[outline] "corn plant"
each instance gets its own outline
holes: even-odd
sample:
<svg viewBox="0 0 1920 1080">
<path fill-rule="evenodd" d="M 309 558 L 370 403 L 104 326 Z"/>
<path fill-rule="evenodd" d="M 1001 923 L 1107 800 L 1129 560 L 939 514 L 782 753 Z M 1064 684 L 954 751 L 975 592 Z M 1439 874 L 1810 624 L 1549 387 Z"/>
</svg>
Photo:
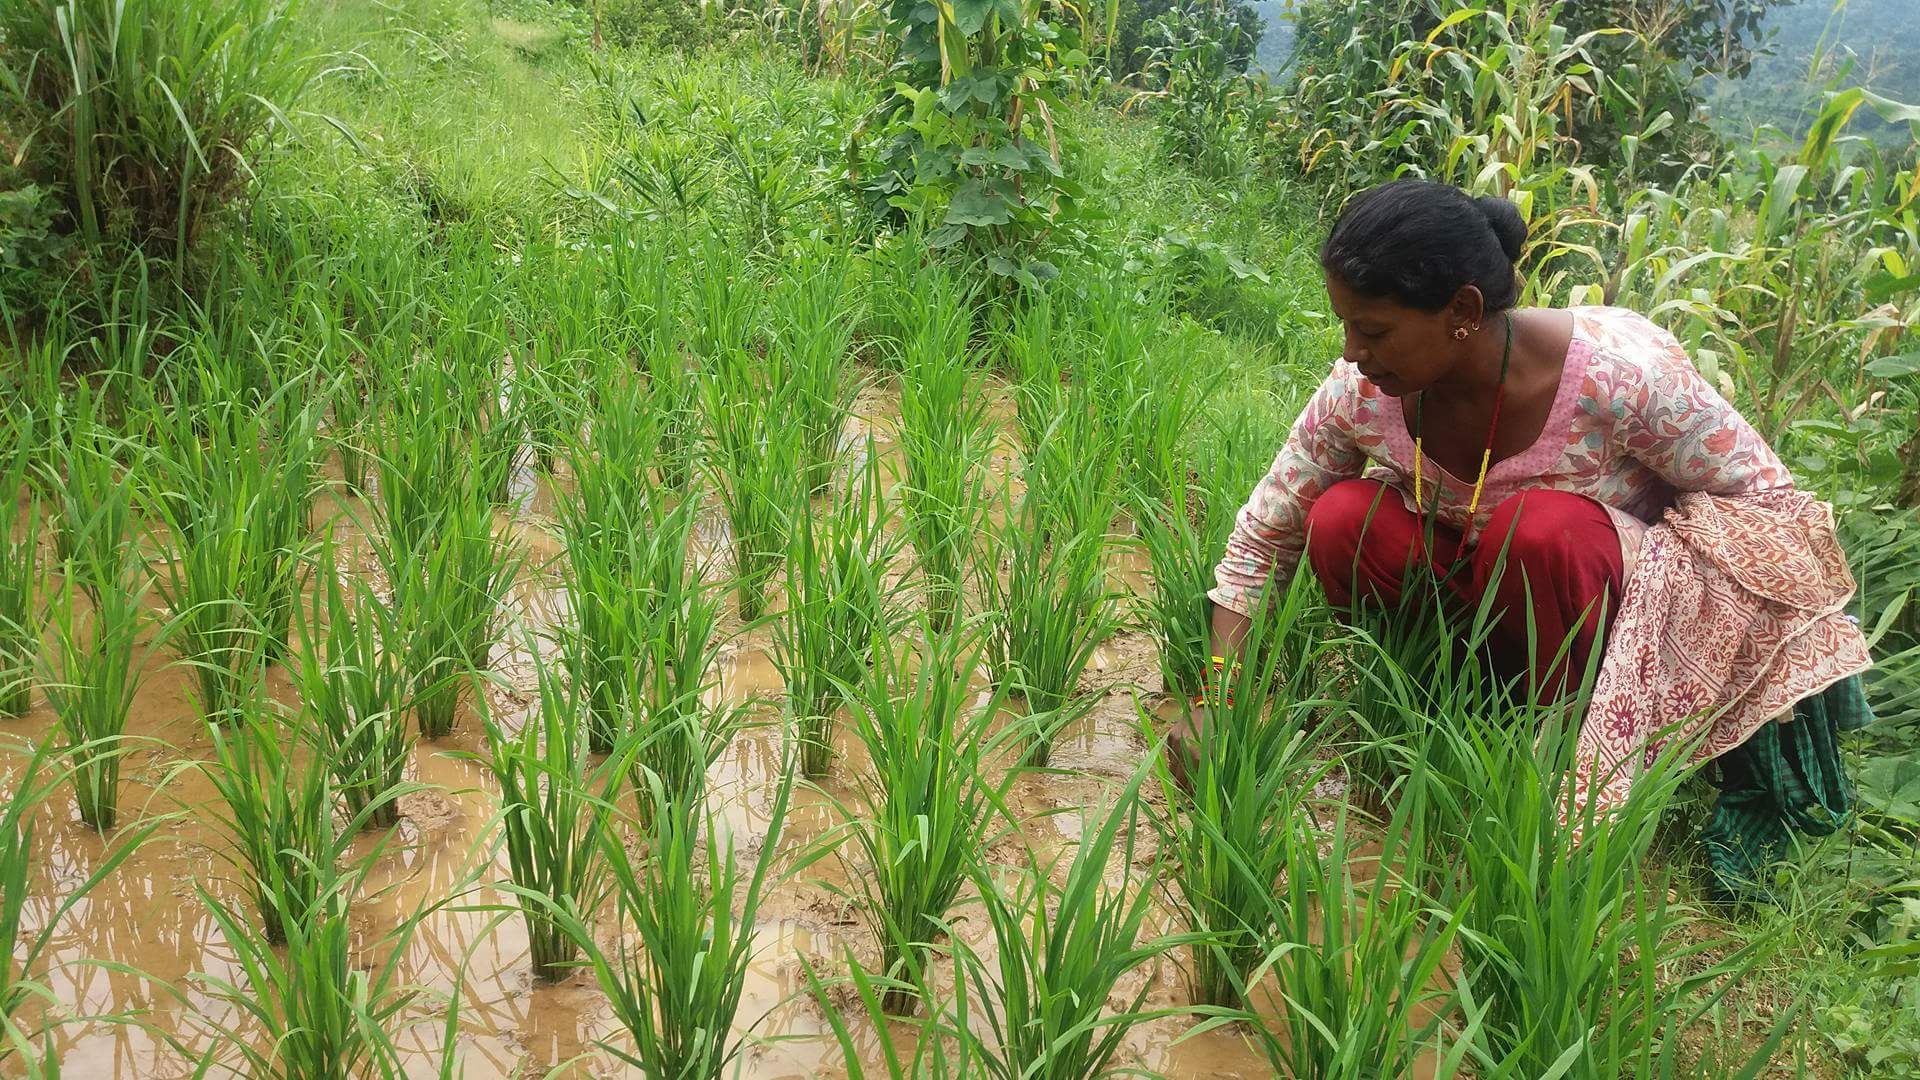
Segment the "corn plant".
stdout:
<svg viewBox="0 0 1920 1080">
<path fill-rule="evenodd" d="M 984 368 L 974 362 L 967 348 L 972 316 L 967 292 L 941 274 L 929 278 L 920 317 L 905 326 L 906 339 L 900 343 L 901 395 L 900 443 L 907 473 L 900 493 L 905 523 L 925 592 L 925 605 L 936 632 L 951 629 L 959 616 L 967 572 L 975 552 L 974 538 L 986 516 L 987 460 L 993 445 Z"/>
<path fill-rule="evenodd" d="M 1330 705 L 1319 697 L 1319 655 L 1327 646 L 1316 643 L 1306 622 L 1309 611 L 1308 591 L 1298 578 L 1254 622 L 1244 647 L 1248 661 L 1238 667 L 1224 700 L 1211 700 L 1202 710 L 1191 745 L 1173 749 L 1184 756 L 1184 782 L 1162 777 L 1169 809 L 1155 821 L 1170 857 L 1176 909 L 1198 939 L 1191 950 L 1195 1002 L 1208 1006 L 1240 1007 L 1247 975 L 1264 960 L 1274 916 L 1269 897 L 1291 854 L 1287 830 L 1301 799 L 1332 766 L 1315 758 L 1315 739 L 1307 733 L 1316 712 Z"/>
<path fill-rule="evenodd" d="M 862 683 L 879 633 L 888 624 L 890 597 L 883 575 L 897 545 L 888 535 L 889 515 L 876 455 L 869 439 L 863 470 L 820 522 L 811 513 L 798 513 L 792 530 L 786 582 L 787 607 L 775 628 L 775 660 L 783 677 L 803 776 L 816 779 L 826 774 L 833 761 L 837 711 L 846 704 L 847 689 Z"/>
<path fill-rule="evenodd" d="M 35 1034 L 26 1027 L 19 1013 L 31 1002 L 59 1003 L 54 991 L 33 974 L 56 936 L 67 913 L 82 903 L 93 887 L 115 871 L 162 822 L 157 819 L 129 832 L 96 860 L 90 873 L 75 886 L 63 888 L 61 897 L 34 932 L 22 926 L 40 854 L 35 847 L 34 817 L 66 777 L 59 773 L 60 748 L 54 740 L 44 740 L 31 747 L 8 748 L 17 764 L 6 772 L 5 796 L 0 796 L 0 934 L 12 945 L 0 959 L 0 1067 L 26 1066 L 29 1075 L 58 1076 L 58 1062 L 51 1055 L 36 1064 Z M 50 1072 L 35 1073 L 36 1065 Z"/>
<path fill-rule="evenodd" d="M 847 372 L 854 331 L 862 316 L 848 261 L 831 248 L 805 261 L 795 260 L 803 268 L 782 279 L 772 296 L 769 358 L 785 385 L 791 417 L 799 433 L 801 471 L 806 492 L 813 496 L 825 491 L 832 479 L 845 423 L 859 388 Z"/>
<path fill-rule="evenodd" d="M 586 734 L 590 704 L 584 687 L 562 679 L 545 661 L 537 661 L 538 700 L 533 716 L 514 733 L 487 715 L 488 764 L 501 790 L 500 823 L 528 937 L 534 976 L 543 981 L 561 981 L 576 967 L 580 949 L 553 914 L 562 911 L 584 924 L 591 921 L 610 885 L 605 858 L 606 838 L 616 834 L 613 798 L 627 776 L 636 745 L 631 736 L 623 740 L 614 755 L 596 765 L 589 760 Z"/>
<path fill-rule="evenodd" d="M 804 480 L 799 471 L 801 433 L 792 426 L 790 413 L 781 407 L 787 392 L 773 388 L 752 354 L 730 351 L 714 358 L 700 398 L 711 441 L 708 464 L 727 516 L 740 618 L 751 623 L 764 613 L 769 585 L 784 559 L 790 517 L 802 503 Z"/>
<path fill-rule="evenodd" d="M 750 868 L 742 868 L 724 821 L 708 811 L 703 789 L 672 794 L 654 778 L 643 785 L 646 809 L 642 855 L 629 851 L 617 829 L 606 829 L 601 840 L 616 902 L 618 934 L 608 946 L 588 923 L 557 907 L 553 916 L 579 946 L 632 1046 L 601 1045 L 646 1076 L 712 1080 L 727 1074 L 742 1054 L 743 1040 L 731 1032 L 753 958 L 756 919 L 771 883 L 791 791 L 790 764 L 778 785 L 768 817 L 768 831 Z"/>
<path fill-rule="evenodd" d="M 130 546 L 120 546 L 116 563 L 105 566 L 70 559 L 61 565 L 62 582 L 51 603 L 51 646 L 44 658 L 43 686 L 58 720 L 69 756 L 81 821 L 102 832 L 113 829 L 117 821 L 122 759 L 127 750 L 126 726 L 140 678 L 134 651 L 145 622 L 143 603 L 148 579 Z M 92 596 L 91 604 L 83 602 L 83 594 Z"/>
<path fill-rule="evenodd" d="M 1084 705 L 1078 684 L 1096 649 L 1118 624 L 1116 596 L 1108 583 L 1106 558 L 1110 525 L 1117 512 L 1112 450 L 1102 448 L 1093 416 L 1072 403 L 1087 404 L 1082 396 L 1062 394 L 1039 446 L 1029 449 L 1024 499 L 995 537 L 995 564 L 978 575 L 994 599 L 995 655 L 1000 680 L 1019 690 L 1029 715 L 1027 763 L 1044 767 L 1049 761 L 1053 739 Z"/>
<path fill-rule="evenodd" d="M 992 730 L 1005 691 L 998 691 L 978 708 L 968 678 L 982 656 L 977 633 L 963 629 L 944 634 L 928 631 L 922 656 L 914 657 L 884 638 L 874 642 L 872 667 L 852 703 L 853 730 L 872 762 L 871 772 L 857 781 L 866 813 L 838 804 L 861 864 L 848 875 L 858 882 L 850 898 L 863 909 L 881 955 L 881 974 L 895 983 L 884 995 L 888 1012 L 911 1013 L 917 1001 L 905 980 L 927 969 L 932 945 L 974 867 L 983 861 L 995 816 L 1016 773 L 1002 769 L 995 780 L 990 767 L 1009 730 Z"/>
<path fill-rule="evenodd" d="M 355 819 L 342 828 L 335 820 L 336 787 L 321 741 L 287 722 L 257 679 L 229 706 L 233 714 L 209 725 L 214 757 L 203 769 L 223 805 L 214 811 L 234 850 L 230 856 L 258 908 L 262 933 L 270 944 L 286 945 L 289 925 L 310 923 L 326 883 L 321 866 L 345 857 L 361 822 Z M 397 798 L 397 788 L 386 797 Z"/>
<path fill-rule="evenodd" d="M 301 718 L 311 724 L 347 814 L 374 827 L 390 827 L 399 821 L 397 793 L 413 748 L 405 713 L 409 686 L 403 629 L 394 611 L 362 580 L 335 572 L 335 550 L 329 537 L 320 550 L 315 599 L 299 626 L 294 676 L 303 709 Z"/>
<path fill-rule="evenodd" d="M 1104 815 L 1088 823 L 1061 884 L 1052 883 L 1053 866 L 1032 866 L 1009 891 L 984 864 L 972 873 L 995 941 L 991 954 L 980 956 L 956 936 L 955 947 L 961 978 L 972 988 L 992 1037 L 978 1067 L 980 1074 L 1006 1080 L 1024 1077 L 1086 1080 L 1109 1075 L 1131 1027 L 1173 1011 L 1143 1008 L 1151 983 L 1144 979 L 1129 995 L 1120 988 L 1129 977 L 1185 941 L 1172 935 L 1141 941 L 1154 906 L 1151 887 L 1132 878 L 1144 767 L 1133 776 Z M 1118 886 L 1109 880 L 1109 864 L 1116 856 L 1125 876 Z M 1117 994 L 1123 1005 L 1109 1005 Z"/>
<path fill-rule="evenodd" d="M 34 669 L 40 646 L 40 609 L 42 584 L 38 557 L 41 511 L 38 495 L 30 492 L 24 515 L 17 513 L 18 496 L 29 480 L 26 449 L 16 443 L 17 450 L 0 455 L 0 555 L 0 717 L 21 716 L 31 707 Z M 9 427 L 1 430 L 10 437 L 18 433 Z"/>
</svg>

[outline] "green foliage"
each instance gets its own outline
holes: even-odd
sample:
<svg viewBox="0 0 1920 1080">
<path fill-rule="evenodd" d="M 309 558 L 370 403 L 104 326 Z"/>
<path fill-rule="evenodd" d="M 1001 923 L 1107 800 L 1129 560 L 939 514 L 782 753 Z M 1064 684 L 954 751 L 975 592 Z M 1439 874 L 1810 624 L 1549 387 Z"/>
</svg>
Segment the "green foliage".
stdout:
<svg viewBox="0 0 1920 1080">
<path fill-rule="evenodd" d="M 239 193 L 253 167 L 248 158 L 262 136 L 286 120 L 312 75 L 313 61 L 297 47 L 286 0 L 129 0 L 22 0 L 0 13 L 0 95 L 23 144 L 33 144 L 31 178 L 59 194 L 63 228 L 72 229 L 91 246 L 122 239 L 150 253 L 184 257 L 210 214 Z"/>
<path fill-rule="evenodd" d="M 1064 157 L 1054 115 L 1061 106 L 1059 91 L 1067 74 L 1088 61 L 1072 23 L 1051 21 L 1045 0 L 890 0 L 888 25 L 900 43 L 891 86 L 872 118 L 880 141 L 872 161 L 857 161 L 853 180 L 873 210 L 889 220 L 925 222 L 929 245 L 983 261 L 990 275 L 1029 286 L 1057 275 L 1057 268 L 1040 254 L 1047 235 L 1072 221 L 1081 190 Z"/>
<path fill-rule="evenodd" d="M 42 514 L 39 496 L 29 490 L 23 514 L 17 503 L 30 478 L 28 452 L 20 433 L 12 421 L 0 421 L 0 431 L 11 445 L 0 452 L 0 717 L 22 716 L 31 706 L 34 670 L 40 647 L 41 603 L 44 590 L 39 563 L 39 542 Z"/>
<path fill-rule="evenodd" d="M 1258 23 L 1244 3 L 1229 4 L 1226 0 L 1175 0 L 1143 25 L 1140 38 L 1146 57 L 1139 74 L 1145 87 L 1134 100 L 1155 100 L 1169 156 L 1204 176 L 1217 179 L 1235 175 L 1244 167 L 1241 160 L 1246 131 L 1258 123 L 1269 106 L 1261 80 L 1247 73 L 1247 62 L 1259 39 Z"/>
</svg>

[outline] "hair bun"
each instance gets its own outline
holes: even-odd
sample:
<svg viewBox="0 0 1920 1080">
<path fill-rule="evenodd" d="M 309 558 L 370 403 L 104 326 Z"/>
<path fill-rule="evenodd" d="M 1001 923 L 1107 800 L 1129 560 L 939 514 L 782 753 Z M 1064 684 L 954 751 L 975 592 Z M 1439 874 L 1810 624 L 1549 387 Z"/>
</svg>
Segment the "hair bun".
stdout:
<svg viewBox="0 0 1920 1080">
<path fill-rule="evenodd" d="M 1515 204 L 1504 198 L 1493 196 L 1484 196 L 1476 199 L 1475 204 L 1485 218 L 1508 258 L 1517 263 L 1523 253 L 1528 235 L 1528 227 Z"/>
</svg>

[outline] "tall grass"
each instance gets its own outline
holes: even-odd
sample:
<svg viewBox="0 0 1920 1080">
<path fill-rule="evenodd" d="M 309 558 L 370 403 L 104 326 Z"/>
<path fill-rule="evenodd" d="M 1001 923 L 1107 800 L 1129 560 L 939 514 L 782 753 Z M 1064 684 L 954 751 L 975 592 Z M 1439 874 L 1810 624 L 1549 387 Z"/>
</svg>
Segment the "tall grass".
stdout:
<svg viewBox="0 0 1920 1080">
<path fill-rule="evenodd" d="M 590 705 L 585 687 L 565 679 L 544 661 L 537 660 L 538 700 L 534 712 L 516 733 L 487 715 L 488 764 L 501 790 L 500 822 L 528 936 L 534 976 L 543 981 L 561 981 L 575 968 L 580 950 L 554 913 L 562 912 L 584 924 L 590 923 L 611 885 L 605 858 L 607 837 L 617 835 L 613 800 L 626 779 L 637 744 L 631 734 L 621 740 L 614 755 L 595 765 L 589 758 L 586 735 Z"/>
<path fill-rule="evenodd" d="M 27 445 L 10 421 L 0 421 L 0 431 L 13 445 L 0 453 L 0 717 L 21 716 L 31 707 L 34 669 L 40 648 L 42 583 L 39 559 L 41 508 L 39 496 L 29 489 L 30 470 Z M 23 491 L 28 494 L 24 513 L 20 512 L 19 500 Z"/>
<path fill-rule="evenodd" d="M 395 1036 L 406 1012 L 422 994 L 405 984 L 403 972 L 413 934 L 435 907 L 418 908 L 392 928 L 363 943 L 350 912 L 353 898 L 361 892 L 373 854 L 345 866 L 326 860 L 312 866 L 313 879 L 296 892 L 277 880 L 270 888 L 287 892 L 269 897 L 268 904 L 286 911 L 305 904 L 308 917 L 284 923 L 285 944 L 271 943 L 244 914 L 200 885 L 195 888 L 231 954 L 235 976 L 199 971 L 191 977 L 198 991 L 232 1012 L 239 1021 L 221 1032 L 220 1046 L 238 1055 L 240 1072 L 289 1080 L 344 1080 L 364 1076 L 406 1075 Z M 453 1076 L 450 1036 L 439 1076 Z M 448 1002 L 448 1029 L 457 1023 L 457 1003 Z"/>
<path fill-rule="evenodd" d="M 127 833 L 98 860 L 84 879 L 66 889 L 35 931 L 22 926 L 36 880 L 36 867 L 43 856 L 36 850 L 34 817 L 66 777 L 59 772 L 60 749 L 54 740 L 44 740 L 33 746 L 5 748 L 14 760 L 5 771 L 5 795 L 0 797 L 0 934 L 11 946 L 0 958 L 0 1066 L 25 1065 L 31 1075 L 58 1076 L 58 1060 L 36 1061 L 35 1038 L 39 1033 L 28 1030 L 19 1015 L 26 1004 L 37 1001 L 56 1007 L 59 998 L 36 973 L 42 957 L 60 932 L 63 918 L 83 902 L 94 886 L 113 873 L 163 821 L 157 819 Z M 36 1067 L 50 1071 L 34 1073 Z"/>
<path fill-rule="evenodd" d="M 1192 948 L 1192 976 L 1197 1004 L 1237 1008 L 1249 974 L 1264 960 L 1273 922 L 1272 891 L 1292 855 L 1288 831 L 1302 799 L 1332 766 L 1316 758 L 1317 740 L 1309 732 L 1316 713 L 1332 704 L 1320 697 L 1321 663 L 1326 647 L 1315 640 L 1307 588 L 1300 579 L 1272 599 L 1263 618 L 1255 620 L 1245 644 L 1246 661 L 1234 674 L 1227 699 L 1211 701 L 1203 709 L 1185 768 L 1185 783 L 1162 777 L 1168 810 L 1155 821 L 1173 867 L 1172 883 L 1179 913 L 1199 940 Z"/>
<path fill-rule="evenodd" d="M 328 876 L 322 868 L 345 857 L 362 821 L 335 822 L 335 778 L 323 744 L 312 732 L 291 725 L 257 678 L 230 705 L 231 714 L 208 726 L 214 756 L 204 770 L 225 809 L 215 812 L 234 849 L 232 858 L 258 908 L 263 935 L 272 945 L 288 944 L 288 926 L 311 922 Z M 397 799 L 397 789 L 386 796 Z"/>
<path fill-rule="evenodd" d="M 285 0 L 238 0 L 217 4 L 145 0 L 24 0 L 0 12 L 0 33 L 22 60 L 19 102 L 33 127 L 21 134 L 41 147 L 36 165 L 60 191 L 81 238 L 94 247 L 122 232 L 154 255 L 169 251 L 180 262 L 211 211 L 239 192 L 253 170 L 248 160 L 249 145 L 277 124 L 286 127 L 286 115 L 311 78 L 312 60 L 300 50 Z"/>
<path fill-rule="evenodd" d="M 404 629 L 393 611 L 360 576 L 343 574 L 336 569 L 338 551 L 329 535 L 319 550 L 315 600 L 298 624 L 299 636 L 293 671 L 302 706 L 301 720 L 311 725 L 347 814 L 377 828 L 395 825 L 399 816 L 397 793 L 413 748 L 405 713 L 409 686 Z"/>
<path fill-rule="evenodd" d="M 1272 928 L 1267 955 L 1235 987 L 1243 999 L 1251 998 L 1251 988 L 1270 979 L 1278 998 L 1279 1026 L 1257 1018 L 1253 1025 L 1257 1041 L 1279 1074 L 1307 1078 L 1352 1078 L 1411 1075 L 1427 1067 L 1444 1077 L 1456 1074 L 1473 1041 L 1464 1034 L 1443 1050 L 1441 1029 L 1455 1018 L 1464 993 L 1447 964 L 1459 941 L 1459 917 L 1430 896 L 1431 863 L 1443 854 L 1428 831 L 1428 790 L 1444 783 L 1419 761 L 1384 824 L 1372 822 L 1344 802 L 1330 807 L 1294 797 L 1295 812 L 1275 825 L 1285 836 L 1285 874 L 1264 902 Z M 1217 829 L 1213 820 L 1201 819 L 1202 828 Z M 1238 981 L 1241 973 L 1229 967 L 1224 973 Z"/>
<path fill-rule="evenodd" d="M 810 513 L 797 514 L 792 531 L 786 582 L 786 608 L 775 628 L 775 659 L 783 678 L 803 776 L 824 777 L 833 763 L 837 711 L 845 705 L 849 688 L 862 684 L 874 645 L 890 621 L 890 589 L 884 577 L 898 544 L 889 536 L 890 508 L 884 493 L 878 456 L 869 438 L 861 471 L 829 508 L 823 522 Z"/>
<path fill-rule="evenodd" d="M 1145 557 L 1153 581 L 1144 605 L 1149 626 L 1156 640 L 1158 661 L 1166 690 L 1188 700 L 1200 692 L 1211 659 L 1211 605 L 1207 593 L 1242 504 L 1257 481 L 1274 444 L 1265 440 L 1244 416 L 1220 430 L 1203 455 L 1208 467 L 1190 472 L 1185 464 L 1171 464 L 1177 474 L 1128 484 L 1127 501 L 1136 529 L 1135 544 Z"/>
<path fill-rule="evenodd" d="M 978 633 L 965 628 L 944 633 L 928 630 L 918 655 L 885 638 L 874 643 L 872 668 L 852 704 L 853 730 L 871 760 L 871 772 L 857 781 L 862 807 L 839 804 L 861 865 L 850 866 L 854 901 L 862 908 L 881 955 L 880 973 L 894 983 L 883 996 L 889 1013 L 911 1013 L 916 1001 L 908 980 L 927 970 L 932 946 L 943 931 L 943 923 L 976 866 L 983 862 L 995 817 L 1004 813 L 1004 796 L 1016 774 L 1003 768 L 994 777 L 995 755 L 1007 743 L 1008 731 L 993 731 L 1004 689 L 977 705 L 969 678 L 982 659 Z"/>
<path fill-rule="evenodd" d="M 898 344 L 901 390 L 900 442 L 906 473 L 901 496 L 905 524 L 925 591 L 925 605 L 936 631 L 945 632 L 958 620 L 968 567 L 975 559 L 975 537 L 986 517 L 987 460 L 993 445 L 985 369 L 970 354 L 971 298 L 967 289 L 946 273 L 930 267 L 915 280 L 923 306 L 916 317 L 901 328 L 904 337 Z"/>
<path fill-rule="evenodd" d="M 71 558 L 61 565 L 61 583 L 52 597 L 50 627 L 52 640 L 44 660 L 43 686 L 58 720 L 70 762 L 81 821 L 105 833 L 117 824 L 122 762 L 128 750 L 126 730 L 140 676 L 135 660 L 137 642 L 146 623 L 143 601 L 148 589 L 147 576 L 130 545 L 123 545 L 107 566 Z"/>
<path fill-rule="evenodd" d="M 1440 837 L 1453 856 L 1446 881 L 1455 896 L 1468 981 L 1487 1009 L 1486 1059 L 1525 1076 L 1571 1068 L 1582 1074 L 1614 1076 L 1634 1069 L 1709 994 L 1708 1004 L 1755 962 L 1753 945 L 1714 957 L 1712 943 L 1681 936 L 1693 914 L 1671 897 L 1668 876 L 1656 870 L 1645 857 L 1663 812 L 1687 773 L 1682 746 L 1640 771 L 1628 802 L 1603 818 L 1573 798 L 1571 771 L 1576 730 L 1557 707 L 1505 702 L 1496 696 L 1463 700 L 1428 718 L 1433 757 L 1451 795 L 1444 806 Z"/>
</svg>

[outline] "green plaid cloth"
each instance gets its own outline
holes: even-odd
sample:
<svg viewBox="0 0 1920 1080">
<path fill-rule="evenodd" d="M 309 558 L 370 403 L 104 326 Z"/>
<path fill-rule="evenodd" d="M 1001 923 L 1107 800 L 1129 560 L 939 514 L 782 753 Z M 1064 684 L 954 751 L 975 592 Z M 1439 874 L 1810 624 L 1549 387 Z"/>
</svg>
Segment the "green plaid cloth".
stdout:
<svg viewBox="0 0 1920 1080">
<path fill-rule="evenodd" d="M 1710 864 L 1709 894 L 1722 901 L 1769 899 L 1761 880 L 1765 870 L 1791 850 L 1794 831 L 1817 837 L 1830 834 L 1851 820 L 1855 793 L 1840 755 L 1839 733 L 1863 728 L 1874 719 L 1859 677 L 1855 675 L 1795 704 L 1793 721 L 1766 724 L 1742 745 L 1720 757 L 1720 794 L 1711 818 L 1702 833 Z"/>
</svg>

